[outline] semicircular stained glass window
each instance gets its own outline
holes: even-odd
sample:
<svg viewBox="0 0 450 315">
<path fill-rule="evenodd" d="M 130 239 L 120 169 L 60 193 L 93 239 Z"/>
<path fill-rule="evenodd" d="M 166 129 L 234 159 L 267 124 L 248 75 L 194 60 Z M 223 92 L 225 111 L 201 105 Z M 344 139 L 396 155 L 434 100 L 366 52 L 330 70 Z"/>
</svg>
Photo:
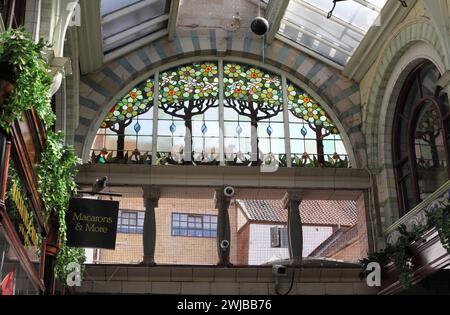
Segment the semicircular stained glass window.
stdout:
<svg viewBox="0 0 450 315">
<path fill-rule="evenodd" d="M 290 141 L 293 165 L 302 166 L 310 164 L 315 165 L 331 165 L 344 167 L 348 167 L 348 157 L 337 127 L 326 112 L 313 97 L 289 81 L 287 90 L 288 100 Z"/>
<path fill-rule="evenodd" d="M 153 107 L 154 97 L 154 79 L 151 78 L 135 87 L 130 91 L 112 107 L 101 124 L 92 148 L 91 160 L 98 163 L 115 162 L 125 162 L 130 161 L 146 163 L 151 162 L 152 141 L 153 127 L 153 113 L 150 109 Z"/>
<path fill-rule="evenodd" d="M 280 166 L 287 166 L 289 158 L 293 166 L 323 166 L 348 167 L 348 157 L 337 127 L 327 113 L 314 98 L 291 82 L 287 82 L 286 91 L 287 99 L 284 103 L 283 81 L 281 76 L 251 65 L 225 61 L 221 70 L 218 62 L 207 61 L 186 64 L 161 72 L 159 76 L 158 119 L 153 118 L 154 82 L 153 77 L 134 88 L 115 104 L 102 123 L 93 147 L 92 162 L 124 162 L 151 163 L 152 148 L 156 147 L 155 160 L 158 164 L 195 164 L 217 165 L 221 164 L 219 152 L 223 152 L 223 164 L 248 166 L 277 161 Z M 219 71 L 223 70 L 223 137 L 221 142 L 219 108 L 220 90 Z M 158 135 L 153 136 L 153 123 L 157 124 Z M 290 134 L 290 139 L 286 140 L 287 129 Z M 156 139 L 156 146 L 151 145 Z M 291 156 L 286 155 L 290 150 Z M 284 104 L 288 105 L 286 110 Z"/>
</svg>

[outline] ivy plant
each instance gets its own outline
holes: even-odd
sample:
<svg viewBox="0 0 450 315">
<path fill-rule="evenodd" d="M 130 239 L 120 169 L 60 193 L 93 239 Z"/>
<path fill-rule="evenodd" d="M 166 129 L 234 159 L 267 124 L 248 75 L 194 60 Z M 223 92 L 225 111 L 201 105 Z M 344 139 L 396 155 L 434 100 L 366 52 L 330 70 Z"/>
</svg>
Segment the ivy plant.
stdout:
<svg viewBox="0 0 450 315">
<path fill-rule="evenodd" d="M 57 277 L 61 280 L 66 278 L 67 274 L 65 268 L 69 262 L 76 262 L 80 264 L 84 263 L 84 251 L 81 249 L 68 248 L 66 244 L 67 238 L 67 229 L 65 217 L 69 202 L 70 197 L 77 192 L 77 186 L 74 179 L 77 173 L 77 166 L 82 162 L 75 154 L 73 147 L 64 145 L 64 135 L 60 132 L 49 131 L 47 135 L 47 142 L 45 151 L 43 152 L 37 169 L 39 189 L 45 208 L 44 214 L 47 222 L 51 215 L 57 217 L 60 250 L 57 256 L 56 273 Z"/>
<path fill-rule="evenodd" d="M 47 131 L 46 147 L 40 158 L 40 162 L 37 167 L 38 183 L 38 188 L 44 204 L 44 212 L 45 222 L 49 221 L 50 216 L 56 217 L 58 225 L 58 235 L 60 250 L 57 256 L 57 261 L 55 269 L 56 275 L 61 281 L 67 277 L 66 267 L 69 262 L 76 262 L 82 265 L 85 259 L 84 250 L 66 247 L 67 231 L 65 216 L 71 194 L 75 194 L 77 188 L 74 178 L 80 161 L 76 156 L 72 147 L 64 145 L 64 137 L 62 133 L 56 133 L 51 130 L 56 117 L 52 109 L 51 102 L 50 89 L 53 80 L 47 62 L 42 58 L 44 48 L 49 46 L 42 40 L 35 44 L 30 35 L 23 27 L 18 29 L 9 29 L 0 35 L 0 67 L 4 73 L 2 73 L 2 79 L 8 81 L 13 87 L 12 91 L 8 91 L 8 97 L 0 105 L 0 128 L 5 132 L 10 132 L 12 122 L 23 117 L 24 111 L 34 108 L 42 121 Z"/>
<path fill-rule="evenodd" d="M 367 275 L 367 267 L 369 263 L 374 262 L 384 265 L 393 262 L 399 275 L 399 281 L 404 288 L 411 288 L 412 273 L 413 269 L 412 258 L 411 245 L 415 242 L 422 240 L 422 235 L 428 230 L 435 226 L 439 233 L 442 243 L 448 250 L 449 246 L 449 236 L 450 228 L 449 218 L 450 206 L 438 209 L 432 213 L 428 213 L 428 222 L 425 224 L 420 224 L 414 225 L 411 231 L 407 230 L 405 225 L 400 225 L 397 230 L 400 235 L 396 242 L 397 243 L 387 245 L 385 249 L 379 252 L 371 253 L 367 258 L 360 260 L 363 266 L 363 271 L 360 276 L 363 278 Z"/>
<path fill-rule="evenodd" d="M 42 52 L 46 45 L 43 40 L 36 43 L 32 40 L 30 35 L 22 28 L 17 29 L 9 29 L 0 35 L 0 65 L 7 68 L 12 81 L 13 88 L 9 97 L 5 100 L 0 109 L 0 128 L 6 132 L 10 132 L 12 122 L 17 119 L 21 119 L 25 111 L 34 107 L 40 118 L 45 124 L 48 127 L 52 126 L 55 119 L 55 115 L 52 110 L 49 91 L 52 83 L 52 79 L 48 65 L 42 57 Z"/>
<path fill-rule="evenodd" d="M 440 238 L 440 240 L 443 246 L 447 251 L 450 255 L 450 205 L 443 205 L 427 213 L 427 217 L 429 221 L 428 221 L 430 225 L 435 226 Z"/>
</svg>

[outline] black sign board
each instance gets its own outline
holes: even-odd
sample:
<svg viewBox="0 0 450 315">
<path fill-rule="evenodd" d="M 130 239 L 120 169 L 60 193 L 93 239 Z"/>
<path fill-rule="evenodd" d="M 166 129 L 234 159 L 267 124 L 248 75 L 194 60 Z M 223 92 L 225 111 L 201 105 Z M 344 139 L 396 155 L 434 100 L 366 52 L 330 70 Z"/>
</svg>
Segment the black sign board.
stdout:
<svg viewBox="0 0 450 315">
<path fill-rule="evenodd" d="M 68 211 L 66 214 L 67 234 L 67 245 L 71 247 L 101 248 L 106 249 L 115 249 L 117 226 L 119 205 L 118 201 L 101 200 L 77 198 L 71 198 Z"/>
</svg>

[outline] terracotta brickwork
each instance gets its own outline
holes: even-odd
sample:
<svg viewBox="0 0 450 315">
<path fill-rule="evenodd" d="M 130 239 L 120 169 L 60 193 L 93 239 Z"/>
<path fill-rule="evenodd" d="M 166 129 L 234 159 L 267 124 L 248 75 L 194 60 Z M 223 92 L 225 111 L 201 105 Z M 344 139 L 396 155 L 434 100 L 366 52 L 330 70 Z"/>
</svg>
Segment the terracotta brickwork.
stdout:
<svg viewBox="0 0 450 315">
<path fill-rule="evenodd" d="M 361 258 L 362 258 L 360 255 L 360 251 L 361 245 L 359 240 L 355 240 L 355 241 L 342 248 L 334 254 L 331 258 L 348 262 L 356 262 Z"/>
<path fill-rule="evenodd" d="M 239 255 L 237 258 L 237 265 L 248 265 L 249 253 L 250 231 L 250 224 L 246 224 L 238 231 L 237 236 L 237 249 L 239 253 Z"/>
<path fill-rule="evenodd" d="M 100 250 L 98 260 L 101 263 L 117 263 L 122 264 L 137 263 L 141 262 L 143 257 L 142 234 L 132 234 L 118 233 L 116 240 L 116 246 L 115 250 Z"/>
</svg>

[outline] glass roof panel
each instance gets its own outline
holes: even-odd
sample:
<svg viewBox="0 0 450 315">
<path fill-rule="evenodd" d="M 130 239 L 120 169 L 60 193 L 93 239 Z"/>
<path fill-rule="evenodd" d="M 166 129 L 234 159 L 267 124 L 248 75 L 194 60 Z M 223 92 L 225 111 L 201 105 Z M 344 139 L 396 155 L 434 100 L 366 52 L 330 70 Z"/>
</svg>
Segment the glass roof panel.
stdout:
<svg viewBox="0 0 450 315">
<path fill-rule="evenodd" d="M 113 0 L 115 1 L 107 0 L 102 0 L 101 3 L 101 12 L 102 16 L 104 16 L 113 12 L 124 8 L 137 2 L 140 2 L 140 0 Z"/>
<path fill-rule="evenodd" d="M 103 44 L 105 54 L 115 49 L 131 43 L 142 38 L 167 27 L 168 13 L 169 8 L 166 0 L 117 0 L 113 1 L 109 0 L 101 0 Z"/>
<path fill-rule="evenodd" d="M 332 0 L 291 0 L 281 23 L 279 33 L 283 36 L 343 66 L 346 64 L 362 40 L 369 29 L 376 21 L 382 8 L 388 0 L 350 0 L 337 2 L 335 9 L 331 18 L 327 19 L 328 12 L 332 9 L 333 5 Z"/>
</svg>

